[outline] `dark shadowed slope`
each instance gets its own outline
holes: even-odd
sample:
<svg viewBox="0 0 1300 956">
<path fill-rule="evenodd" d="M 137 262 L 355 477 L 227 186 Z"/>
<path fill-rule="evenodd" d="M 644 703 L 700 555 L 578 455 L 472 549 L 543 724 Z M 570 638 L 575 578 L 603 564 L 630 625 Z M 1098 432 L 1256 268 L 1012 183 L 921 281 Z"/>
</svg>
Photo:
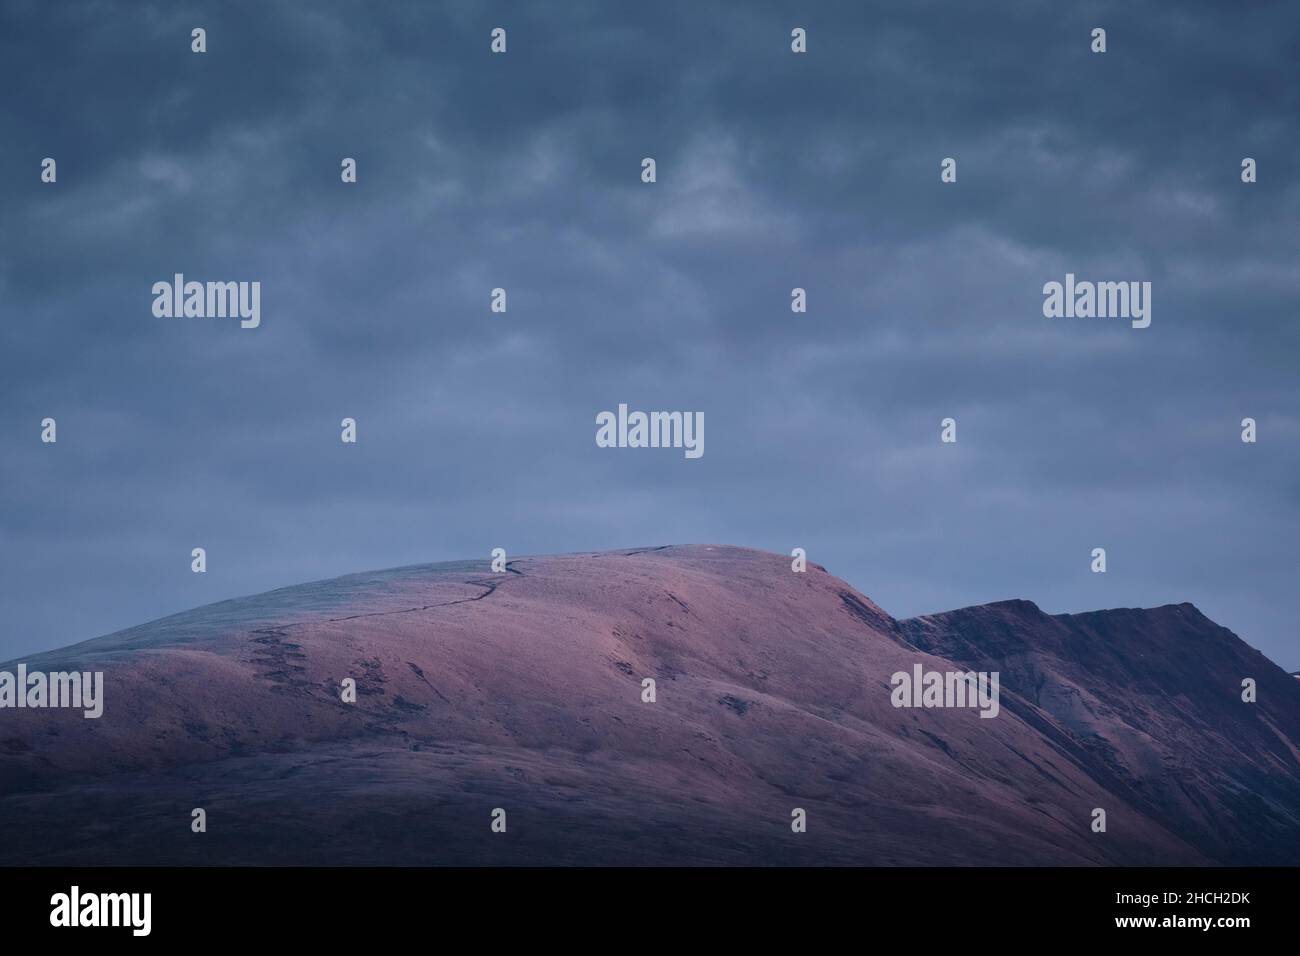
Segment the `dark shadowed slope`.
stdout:
<svg viewBox="0 0 1300 956">
<path fill-rule="evenodd" d="M 1015 864 L 1297 862 L 1300 685 L 1189 606 L 1052 618 L 1020 601 L 899 622 L 822 568 L 792 574 L 787 557 L 728 547 L 691 546 L 513 560 L 507 573 L 492 574 L 486 561 L 416 567 L 339 578 L 206 607 L 25 661 L 31 669 L 105 670 L 105 714 L 97 721 L 57 711 L 0 710 L 0 862 L 427 864 L 521 863 L 712 864 L 720 863 Z M 890 702 L 890 675 L 913 667 L 954 668 L 1002 672 L 1002 714 L 990 720 L 969 709 L 895 709 Z M 1260 703 L 1240 703 L 1240 680 L 1258 680 Z M 207 809 L 208 833 L 189 832 L 193 807 Z M 340 681 L 357 680 L 358 703 L 340 702 Z M 1094 807 L 1108 811 L 1107 833 L 1089 830 Z M 789 828 L 793 808 L 807 810 L 807 833 Z M 491 812 L 507 811 L 507 833 L 490 832 Z M 656 679 L 657 701 L 641 702 L 645 677 Z"/>
<path fill-rule="evenodd" d="M 1217 860 L 1242 864 L 1300 862 L 1300 716 L 1294 680 L 1264 656 L 1187 604 L 1149 609 L 1123 609 L 1049 617 L 1030 602 L 1011 601 L 899 622 L 901 628 L 915 646 L 973 669 L 1000 668 L 1009 693 L 1005 705 L 1048 734 L 1062 734 L 1076 749 L 1076 760 L 1089 774 Z M 1256 680 L 1258 701 L 1242 703 L 1243 678 Z"/>
</svg>

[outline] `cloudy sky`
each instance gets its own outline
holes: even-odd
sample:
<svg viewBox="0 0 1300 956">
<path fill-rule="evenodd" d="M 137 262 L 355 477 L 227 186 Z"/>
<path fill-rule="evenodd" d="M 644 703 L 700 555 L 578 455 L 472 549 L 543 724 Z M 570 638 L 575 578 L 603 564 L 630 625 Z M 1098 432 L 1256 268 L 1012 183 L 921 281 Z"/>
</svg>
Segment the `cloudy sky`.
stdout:
<svg viewBox="0 0 1300 956">
<path fill-rule="evenodd" d="M 690 542 L 741 544 L 788 553 L 795 545 L 899 617 L 1021 596 L 1052 612 L 1190 601 L 1290 670 L 1300 668 L 1300 268 L 1297 264 L 1300 18 L 1291 4 L 1166 3 L 484 3 L 7 3 L 0 22 L 0 510 L 0 660 L 81 640 L 204 603 L 343 573 L 430 561 Z M 706 455 L 596 448 L 595 413 L 618 406 L 705 412 Z M 261 281 L 262 324 L 153 317 L 151 286 L 179 272 L 192 279 Z M 1083 279 L 1152 281 L 1152 322 L 1043 318 L 1042 286 L 1069 271 Z M 940 419 L 958 420 L 957 445 L 939 443 Z M 339 442 L 342 417 L 358 419 L 358 444 Z M 808 54 L 790 53 L 792 27 L 808 29 Z M 340 183 L 342 157 L 358 159 L 358 184 Z M 790 312 L 792 287 L 808 289 L 808 314 Z M 190 573 L 190 550 L 207 548 L 209 572 Z M 57 418 L 58 444 L 40 443 L 43 417 Z M 507 28 L 508 53 L 490 53 L 489 32 Z M 1109 31 L 1105 55 L 1089 52 L 1093 26 Z M 939 162 L 957 158 L 958 183 L 940 183 Z M 1258 160 L 1259 183 L 1240 183 L 1244 156 Z M 1089 572 L 1093 547 L 1107 548 L 1108 573 Z M 508 313 L 488 311 L 495 286 L 508 289 Z M 1258 420 L 1258 444 L 1240 442 L 1244 416 Z M 208 53 L 190 53 L 194 26 L 207 28 Z M 40 183 L 42 158 L 57 159 L 58 183 Z M 644 156 L 657 159 L 658 183 L 639 181 Z"/>
</svg>

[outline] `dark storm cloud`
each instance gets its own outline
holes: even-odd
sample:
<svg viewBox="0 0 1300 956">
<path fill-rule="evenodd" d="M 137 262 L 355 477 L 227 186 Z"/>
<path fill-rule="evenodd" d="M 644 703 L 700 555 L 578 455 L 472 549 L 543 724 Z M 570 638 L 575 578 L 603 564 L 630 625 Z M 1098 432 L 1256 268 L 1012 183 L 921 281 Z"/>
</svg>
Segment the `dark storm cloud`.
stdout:
<svg viewBox="0 0 1300 956">
<path fill-rule="evenodd" d="M 786 551 L 797 544 L 900 617 L 1017 595 L 1053 611 L 1191 601 L 1282 663 L 1297 668 L 1297 354 L 1295 232 L 1300 193 L 1288 175 L 1295 148 L 1297 17 L 1280 3 L 1240 13 L 1223 4 L 890 4 L 408 4 L 8 4 L 0 39 L 6 110 L 0 116 L 0 441 L 0 597 L 11 625 L 0 658 L 70 642 L 218 598 L 369 568 L 465 557 L 611 548 L 674 541 L 722 541 Z M 596 449 L 594 414 L 617 405 L 706 412 L 705 458 Z M 261 280 L 263 327 L 152 318 L 150 285 L 180 270 L 190 278 Z M 1153 281 L 1153 326 L 1043 319 L 1041 285 L 1065 275 Z M 44 415 L 59 419 L 57 447 L 35 441 Z M 809 55 L 788 52 L 791 26 L 809 28 Z M 938 444 L 938 421 L 958 418 L 959 445 Z M 488 313 L 488 289 L 508 288 L 509 314 Z M 507 27 L 510 53 L 488 53 L 488 30 Z M 337 441 L 345 414 L 361 425 L 356 448 Z M 1111 52 L 1088 53 L 1088 32 L 1106 26 Z M 59 159 L 59 184 L 38 183 L 42 157 Z M 1242 445 L 1238 421 L 1258 418 L 1261 443 Z M 358 158 L 359 184 L 338 182 L 341 157 Z M 1090 575 L 1088 553 L 1106 546 L 1112 570 Z M 210 573 L 190 574 L 188 552 L 206 546 Z M 792 286 L 808 288 L 809 314 L 788 311 Z M 1240 184 L 1239 161 L 1259 159 L 1260 183 Z M 938 183 L 942 157 L 958 158 L 958 184 Z M 642 186 L 639 161 L 656 156 L 660 182 Z M 209 53 L 189 53 L 189 30 L 208 29 Z"/>
</svg>

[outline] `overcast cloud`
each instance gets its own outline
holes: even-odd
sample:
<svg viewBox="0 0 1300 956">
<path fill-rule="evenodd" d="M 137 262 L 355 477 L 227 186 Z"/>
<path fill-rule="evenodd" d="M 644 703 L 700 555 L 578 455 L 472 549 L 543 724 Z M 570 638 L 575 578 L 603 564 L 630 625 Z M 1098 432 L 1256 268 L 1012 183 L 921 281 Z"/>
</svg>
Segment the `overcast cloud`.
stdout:
<svg viewBox="0 0 1300 956">
<path fill-rule="evenodd" d="M 1023 596 L 1052 613 L 1189 601 L 1290 670 L 1300 668 L 1300 343 L 1296 173 L 1300 18 L 1292 4 L 828 3 L 26 3 L 9 1 L 0 22 L 0 562 L 0 660 L 81 640 L 208 602 L 349 572 L 442 560 L 695 542 L 748 545 L 787 553 L 796 545 L 898 617 Z M 595 414 L 618 406 L 705 412 L 706 455 L 596 448 Z M 1041 286 L 1069 271 L 1083 279 L 1152 281 L 1152 324 L 1043 318 Z M 261 281 L 263 324 L 153 317 L 151 285 L 179 271 L 191 279 Z M 1108 28 L 1109 53 L 1089 53 L 1091 27 Z M 939 421 L 957 418 L 959 443 L 939 444 Z M 790 53 L 791 27 L 808 29 L 808 55 Z M 342 417 L 358 419 L 358 445 L 338 441 Z M 492 287 L 508 289 L 509 313 L 488 312 Z M 359 183 L 339 182 L 341 157 L 358 159 Z M 509 30 L 506 56 L 487 49 L 494 26 Z M 939 161 L 957 157 L 958 183 L 940 184 Z M 1109 572 L 1089 573 L 1091 548 L 1107 548 Z M 190 549 L 207 548 L 209 573 L 191 574 Z M 58 184 L 38 181 L 43 157 L 58 159 Z M 809 313 L 790 313 L 793 286 L 808 289 Z M 1259 161 L 1259 183 L 1240 183 L 1242 157 Z M 209 53 L 190 53 L 192 27 L 206 27 Z M 57 445 L 39 442 L 43 417 L 58 419 Z M 643 156 L 658 160 L 658 183 L 639 182 Z M 1239 441 L 1244 416 L 1258 420 L 1258 444 Z"/>
</svg>

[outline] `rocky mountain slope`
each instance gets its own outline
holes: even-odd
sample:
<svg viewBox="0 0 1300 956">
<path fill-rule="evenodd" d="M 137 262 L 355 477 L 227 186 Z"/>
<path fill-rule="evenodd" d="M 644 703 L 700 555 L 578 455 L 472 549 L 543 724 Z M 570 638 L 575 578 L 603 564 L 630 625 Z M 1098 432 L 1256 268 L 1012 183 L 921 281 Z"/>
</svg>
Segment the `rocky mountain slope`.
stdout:
<svg viewBox="0 0 1300 956">
<path fill-rule="evenodd" d="M 506 573 L 492 573 L 486 560 L 359 574 L 215 604 L 26 660 L 28 669 L 104 671 L 104 714 L 89 721 L 78 711 L 0 709 L 0 863 L 193 864 L 958 864 L 962 865 L 1300 863 L 1300 684 L 1190 605 L 1050 617 L 1023 600 L 898 621 L 821 567 L 794 574 L 785 556 L 729 547 L 687 546 L 512 559 Z M 891 674 L 923 669 L 1000 671 L 1001 712 L 991 720 L 968 708 L 896 708 L 891 702 Z M 207 833 L 191 832 L 191 810 L 206 810 Z M 1258 702 L 1241 702 L 1241 681 L 1257 681 Z M 1106 810 L 1107 832 L 1092 832 L 1093 808 Z M 356 703 L 340 700 L 345 678 L 356 680 Z M 794 809 L 806 811 L 807 831 L 791 831 Z M 506 833 L 491 831 L 496 808 L 506 810 Z M 655 702 L 642 701 L 645 677 L 655 680 Z"/>
</svg>

